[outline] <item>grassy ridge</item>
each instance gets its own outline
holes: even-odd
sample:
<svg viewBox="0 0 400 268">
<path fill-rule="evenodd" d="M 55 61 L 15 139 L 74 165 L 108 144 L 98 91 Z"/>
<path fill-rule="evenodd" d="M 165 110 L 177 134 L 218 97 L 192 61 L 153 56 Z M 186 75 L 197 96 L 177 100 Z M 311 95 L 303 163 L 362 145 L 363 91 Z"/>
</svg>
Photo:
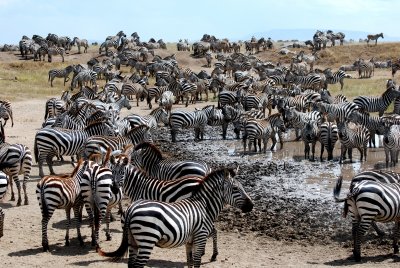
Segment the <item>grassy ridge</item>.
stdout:
<svg viewBox="0 0 400 268">
<path fill-rule="evenodd" d="M 62 91 L 68 89 L 69 81 L 64 88 L 62 79 L 58 78 L 54 79 L 54 88 L 50 87 L 48 80 L 48 70 L 56 68 L 64 68 L 68 65 L 74 63 L 86 63 L 90 58 L 99 56 L 97 46 L 90 46 L 88 54 L 77 54 L 74 47 L 63 64 L 60 57 L 56 56 L 51 64 L 46 61 L 38 62 L 31 60 L 21 60 L 16 51 L 14 55 L 8 52 L 0 52 L 0 98 L 14 101 L 23 100 L 29 98 L 45 98 L 55 96 L 60 96 Z M 398 43 L 386 43 L 368 47 L 364 44 L 358 44 L 342 46 L 330 47 L 320 52 L 320 59 L 317 63 L 317 67 L 322 69 L 331 66 L 335 71 L 340 65 L 353 63 L 356 59 L 360 58 L 369 59 L 374 57 L 378 60 L 395 59 L 400 55 L 400 47 Z M 340 92 L 340 85 L 329 85 L 329 88 L 333 94 L 342 93 L 352 100 L 355 96 L 364 95 L 380 95 L 385 89 L 386 80 L 392 77 L 390 69 L 376 69 L 374 77 L 370 79 L 358 79 L 358 73 L 350 72 L 354 79 L 345 79 L 345 84 L 343 92 Z M 191 52 L 177 52 L 175 43 L 167 43 L 167 50 L 156 50 L 156 53 L 163 57 L 167 55 L 176 54 L 180 66 L 184 68 L 189 67 L 196 71 L 204 68 L 201 65 L 205 64 L 205 59 L 193 59 L 190 55 Z M 278 54 L 276 49 L 256 54 L 261 60 L 286 63 L 290 62 L 291 56 L 286 55 L 284 56 Z M 122 70 L 124 74 L 129 73 L 129 68 L 123 66 Z M 104 85 L 105 80 L 98 80 L 100 86 Z M 154 83 L 154 80 L 150 80 L 150 84 Z M 206 70 L 211 73 L 211 68 Z"/>
</svg>

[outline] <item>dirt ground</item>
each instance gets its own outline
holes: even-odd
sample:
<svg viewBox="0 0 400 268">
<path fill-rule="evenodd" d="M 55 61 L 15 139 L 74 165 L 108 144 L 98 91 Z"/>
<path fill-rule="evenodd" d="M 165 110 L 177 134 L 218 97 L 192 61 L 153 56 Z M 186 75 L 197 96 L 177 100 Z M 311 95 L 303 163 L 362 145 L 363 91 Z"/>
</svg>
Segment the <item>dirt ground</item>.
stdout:
<svg viewBox="0 0 400 268">
<path fill-rule="evenodd" d="M 389 254 L 392 250 L 388 238 L 380 242 L 371 231 L 362 247 L 363 261 L 359 265 L 351 259 L 351 248 L 350 223 L 341 218 L 341 206 L 334 204 L 331 193 L 335 176 L 338 169 L 345 170 L 350 168 L 354 172 L 372 167 L 375 162 L 370 162 L 361 166 L 341 167 L 336 163 L 318 163 L 299 160 L 299 147 L 288 144 L 287 149 L 264 156 L 254 155 L 244 156 L 240 154 L 240 142 L 234 140 L 231 133 L 227 141 L 222 141 L 218 129 L 208 128 L 205 141 L 194 143 L 192 131 L 188 130 L 178 134 L 179 143 L 171 144 L 167 129 L 161 129 L 156 143 L 164 154 L 179 158 L 196 157 L 209 160 L 212 166 L 235 162 L 240 163 L 241 171 L 238 177 L 255 202 L 255 208 L 251 213 L 243 214 L 231 208 L 222 213 L 217 223 L 219 248 L 219 254 L 216 262 L 209 262 L 211 255 L 211 240 L 208 241 L 202 267 L 312 267 L 335 266 L 370 267 L 394 267 L 399 265 L 400 257 Z M 0 204 L 5 213 L 5 222 L 4 235 L 0 240 L 0 259 L 3 267 L 40 267 L 53 266 L 126 267 L 126 259 L 116 263 L 110 263 L 107 259 L 100 257 L 90 245 L 90 231 L 85 217 L 81 231 L 85 239 L 85 247 L 81 248 L 76 238 L 76 229 L 70 229 L 71 244 L 68 248 L 64 246 L 65 227 L 65 213 L 61 210 L 56 211 L 49 223 L 48 233 L 51 252 L 42 253 L 41 240 L 41 215 L 35 193 L 36 184 L 39 179 L 37 165 L 34 164 L 28 186 L 29 205 L 18 207 L 6 197 L 4 202 Z M 33 99 L 12 103 L 15 123 L 12 129 L 9 122 L 5 129 L 7 143 L 25 143 L 33 151 L 33 142 L 36 131 L 40 128 L 43 119 L 45 99 Z M 154 249 L 147 267 L 182 267 L 186 265 L 185 248 L 181 247 L 176 249 Z M 117 248 L 121 239 L 119 215 L 117 221 L 111 222 L 113 241 L 105 241 L 105 235 L 101 233 L 100 244 L 104 250 L 111 251 Z M 131 111 L 123 110 L 122 115 L 133 113 L 146 114 L 150 111 L 141 103 L 139 108 L 135 107 Z M 56 172 L 69 172 L 73 169 L 69 163 L 54 166 Z M 184 153 L 189 149 L 194 153 L 191 155 Z M 198 103 L 196 107 L 203 107 L 205 103 Z M 375 153 L 380 154 L 381 150 L 377 149 Z"/>
</svg>

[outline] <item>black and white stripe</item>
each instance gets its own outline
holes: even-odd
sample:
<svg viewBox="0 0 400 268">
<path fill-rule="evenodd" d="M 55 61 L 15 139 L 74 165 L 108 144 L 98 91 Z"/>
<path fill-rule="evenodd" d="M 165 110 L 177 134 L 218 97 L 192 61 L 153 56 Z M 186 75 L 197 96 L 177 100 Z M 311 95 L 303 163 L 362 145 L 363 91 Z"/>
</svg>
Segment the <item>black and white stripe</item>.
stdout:
<svg viewBox="0 0 400 268">
<path fill-rule="evenodd" d="M 338 122 L 337 127 L 338 125 L 338 131 L 341 144 L 341 155 L 339 163 L 342 163 L 345 158 L 346 151 L 348 152 L 348 156 L 351 164 L 352 162 L 352 148 L 358 148 L 360 155 L 360 161 L 366 161 L 368 144 L 370 137 L 370 133 L 366 127 L 362 125 L 357 125 L 352 128 L 350 128 L 347 122 Z"/>
<path fill-rule="evenodd" d="M 338 129 L 336 124 L 332 122 L 322 122 L 319 128 L 319 141 L 321 145 L 321 149 L 320 160 L 322 163 L 323 159 L 323 155 L 325 148 L 327 151 L 328 155 L 327 160 L 329 161 L 333 160 L 333 152 L 336 143 L 339 138 L 338 133 Z"/>
<path fill-rule="evenodd" d="M 51 87 L 53 87 L 53 81 L 56 77 L 59 78 L 64 78 L 64 85 L 65 87 L 65 83 L 69 80 L 69 75 L 73 70 L 73 65 L 70 65 L 63 69 L 51 69 L 48 73 L 48 80 L 51 84 Z"/>
</svg>

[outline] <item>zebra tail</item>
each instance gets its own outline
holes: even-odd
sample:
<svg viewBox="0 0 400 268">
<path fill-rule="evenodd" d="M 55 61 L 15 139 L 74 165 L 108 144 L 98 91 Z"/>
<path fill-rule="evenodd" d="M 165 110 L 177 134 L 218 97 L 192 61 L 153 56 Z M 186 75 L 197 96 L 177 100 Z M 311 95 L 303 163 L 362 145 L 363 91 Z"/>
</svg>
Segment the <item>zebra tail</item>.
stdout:
<svg viewBox="0 0 400 268">
<path fill-rule="evenodd" d="M 336 184 L 333 190 L 333 195 L 336 203 L 338 203 L 345 202 L 347 200 L 347 196 L 346 198 L 339 198 L 340 192 L 341 192 L 341 188 L 342 184 L 343 176 L 339 176 L 337 180 Z"/>
<path fill-rule="evenodd" d="M 129 226 L 129 222 L 130 221 L 126 220 L 123 227 L 123 234 L 121 243 L 119 247 L 116 251 L 112 252 L 104 252 L 98 245 L 96 249 L 96 250 L 100 256 L 109 257 L 114 258 L 111 260 L 116 261 L 117 261 L 124 257 L 128 249 L 129 243 L 128 245 Z"/>
<path fill-rule="evenodd" d="M 37 138 L 35 138 L 34 145 L 34 153 L 35 161 L 37 164 L 38 160 L 38 149 L 37 142 Z"/>
</svg>

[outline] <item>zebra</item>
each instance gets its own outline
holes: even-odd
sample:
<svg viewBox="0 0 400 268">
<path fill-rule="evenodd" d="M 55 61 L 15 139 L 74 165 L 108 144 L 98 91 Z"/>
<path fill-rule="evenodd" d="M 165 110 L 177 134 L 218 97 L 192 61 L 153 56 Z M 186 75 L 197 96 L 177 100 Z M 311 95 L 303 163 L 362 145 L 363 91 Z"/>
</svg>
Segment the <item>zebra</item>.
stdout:
<svg viewBox="0 0 400 268">
<path fill-rule="evenodd" d="M 357 125 L 353 128 L 350 128 L 346 122 L 338 122 L 337 126 L 338 128 L 338 135 L 340 139 L 341 147 L 341 156 L 339 162 L 341 164 L 345 158 L 346 150 L 348 153 L 350 163 L 352 163 L 352 148 L 357 148 L 360 153 L 360 161 L 366 161 L 368 144 L 370 136 L 370 133 L 366 127 L 362 125 Z"/>
<path fill-rule="evenodd" d="M 317 111 L 315 111 L 307 113 L 300 112 L 295 109 L 295 107 L 285 107 L 284 110 L 284 117 L 285 121 L 293 127 L 295 128 L 296 134 L 296 140 L 300 140 L 301 136 L 299 131 L 303 128 L 305 123 L 309 120 L 316 120 L 318 123 L 321 119 L 321 113 Z"/>
<path fill-rule="evenodd" d="M 209 117 L 214 106 L 213 105 L 209 105 L 200 110 L 196 110 L 191 112 L 187 111 L 172 111 L 170 115 L 169 123 L 171 131 L 171 138 L 172 142 L 176 142 L 176 133 L 178 129 L 185 128 L 193 127 L 195 130 L 195 141 L 204 140 L 204 130 L 207 123 Z"/>
<path fill-rule="evenodd" d="M 156 103 L 157 103 L 159 99 L 164 92 L 168 91 L 168 86 L 155 86 L 147 89 L 148 93 L 147 94 L 147 98 L 146 98 L 149 109 L 153 109 L 152 108 L 151 100 L 154 98 Z M 175 103 L 175 100 L 174 101 Z"/>
<path fill-rule="evenodd" d="M 155 145 L 148 142 L 144 142 L 135 146 L 131 159 L 132 163 L 139 168 L 143 169 L 145 171 L 152 177 L 157 178 L 161 178 L 165 180 L 175 180 L 184 177 L 205 177 L 212 170 L 206 162 L 199 160 L 178 160 L 171 158 L 164 158 L 161 152 Z"/>
<path fill-rule="evenodd" d="M 118 194 L 119 189 L 112 189 L 113 183 L 113 175 L 110 169 L 104 165 L 100 165 L 93 162 L 85 163 L 87 167 L 84 172 L 80 181 L 81 195 L 88 215 L 91 228 L 91 236 L 92 240 L 91 242 L 92 246 L 98 246 L 100 223 L 106 216 L 110 199 L 113 191 Z M 108 162 L 107 158 L 104 162 Z M 109 154 L 105 157 L 108 158 Z"/>
<path fill-rule="evenodd" d="M 42 178 L 37 184 L 36 189 L 36 193 L 42 215 L 42 246 L 44 252 L 49 251 L 49 244 L 47 234 L 47 225 L 56 208 L 65 208 L 67 220 L 66 223 L 66 228 L 65 245 L 69 246 L 70 209 L 73 208 L 74 214 L 75 215 L 78 240 L 81 246 L 85 245 L 80 232 L 81 216 L 81 212 L 83 204 L 83 201 L 80 195 L 81 191 L 80 184 L 84 170 L 86 169 L 86 165 L 80 160 L 71 174 L 65 174 L 57 176 L 53 175 L 49 175 Z"/>
<path fill-rule="evenodd" d="M 70 65 L 63 69 L 51 69 L 48 73 L 48 80 L 51 84 L 51 87 L 53 87 L 53 81 L 56 77 L 59 78 L 64 78 L 64 85 L 65 87 L 65 83 L 69 80 L 69 74 L 73 71 L 74 67 L 73 65 Z"/>
<path fill-rule="evenodd" d="M 370 134 L 369 147 L 373 147 L 372 146 L 373 143 L 374 148 L 376 148 L 375 139 L 375 134 L 382 135 L 383 135 L 384 131 L 384 126 L 383 128 L 381 117 L 374 115 L 369 114 L 368 112 L 355 111 L 350 115 L 349 120 L 357 124 L 361 124 L 363 125 L 369 130 Z"/>
<path fill-rule="evenodd" d="M 321 149 L 320 160 L 322 163 L 323 159 L 323 155 L 325 148 L 327 151 L 328 155 L 327 160 L 329 161 L 333 160 L 333 151 L 336 143 L 339 137 L 338 134 L 338 129 L 336 124 L 331 122 L 326 121 L 321 123 L 319 127 L 319 134 L 318 138 L 321 145 Z"/>
<path fill-rule="evenodd" d="M 319 74 L 313 73 L 303 76 L 297 75 L 294 73 L 290 71 L 289 70 L 286 74 L 285 78 L 286 84 L 297 84 L 301 85 L 302 88 L 306 89 L 310 88 L 311 89 L 319 89 L 321 86 L 321 81 L 322 83 L 321 77 Z"/>
<path fill-rule="evenodd" d="M 189 267 L 200 267 L 201 261 L 201 257 L 204 252 L 206 239 L 214 229 L 214 222 L 225 204 L 231 205 L 241 209 L 244 212 L 250 212 L 254 206 L 252 201 L 239 182 L 230 175 L 233 171 L 227 168 L 215 171 L 204 178 L 202 183 L 192 197 L 173 203 L 140 200 L 133 203 L 126 211 L 121 221 L 123 222 L 123 240 L 118 250 L 114 252 L 107 253 L 99 248 L 98 251 L 101 256 L 121 258 L 128 248 L 128 239 L 133 247 L 129 257 L 128 265 L 137 266 L 144 266 L 147 262 L 154 246 L 157 245 L 166 248 L 177 247 L 186 244 L 187 252 L 187 263 Z M 174 224 L 168 224 L 156 225 L 151 222 L 169 222 Z"/>
<path fill-rule="evenodd" d="M 148 92 L 145 85 L 138 83 L 126 82 L 128 83 L 124 83 L 121 90 L 121 94 L 127 96 L 129 96 L 136 95 L 137 105 L 138 108 L 139 106 L 139 99 L 142 98 L 142 100 L 145 96 L 147 99 Z"/>
<path fill-rule="evenodd" d="M 220 91 L 218 95 L 218 108 L 221 108 L 226 105 L 232 105 L 238 102 L 238 95 L 240 94 L 231 91 L 227 91 L 223 90 L 224 91 Z"/>
<path fill-rule="evenodd" d="M 45 106 L 45 113 L 44 120 L 47 120 L 48 118 L 52 118 L 56 117 L 60 115 L 66 111 L 66 103 L 64 100 L 55 98 L 51 98 L 47 100 Z"/>
<path fill-rule="evenodd" d="M 332 73 L 332 71 L 329 67 L 328 69 L 325 69 L 323 73 L 326 75 L 326 83 L 325 87 L 327 87 L 327 84 L 335 84 L 339 82 L 341 86 L 341 90 L 343 90 L 344 82 L 343 83 L 344 78 L 351 78 L 351 75 L 345 73 L 345 72 L 341 70 L 335 71 L 337 72 Z"/>
<path fill-rule="evenodd" d="M 301 131 L 301 135 L 304 145 L 304 155 L 305 159 L 310 159 L 308 160 L 314 161 L 315 159 L 315 147 L 317 140 L 318 142 L 319 134 L 319 126 L 318 126 L 316 121 L 314 120 L 308 120 L 305 124 Z M 312 157 L 310 158 L 310 144 L 311 142 L 311 147 Z"/>
<path fill-rule="evenodd" d="M 313 43 L 314 47 L 313 48 L 314 50 L 325 49 L 328 40 L 327 36 L 322 32 L 323 31 L 317 30 L 313 37 Z"/>
<path fill-rule="evenodd" d="M 8 186 L 8 178 L 6 174 L 4 172 L 0 171 L 0 200 L 2 200 L 6 194 Z M 4 221 L 5 215 L 1 207 L 0 208 L 0 239 L 3 235 Z"/>
<path fill-rule="evenodd" d="M 345 206 L 344 217 L 350 214 L 352 220 L 353 248 L 353 256 L 357 262 L 361 262 L 361 244 L 363 236 L 373 222 L 385 222 L 396 221 L 396 226 L 394 232 L 393 244 L 394 254 L 399 254 L 398 240 L 399 230 L 400 195 L 400 183 L 384 183 L 376 181 L 364 180 L 354 185 L 354 186 L 345 198 L 339 198 L 343 177 L 339 177 L 336 183 L 333 193 L 335 202 L 344 202 Z"/>
<path fill-rule="evenodd" d="M 54 47 L 48 47 L 47 50 L 48 58 L 48 62 L 52 62 L 52 57 L 56 55 L 60 55 L 62 58 L 62 62 L 64 62 L 64 59 L 65 49 L 61 47 L 57 47 L 53 46 Z"/>
<path fill-rule="evenodd" d="M 389 161 L 394 167 L 398 162 L 398 157 L 400 150 L 400 125 L 393 125 L 386 123 L 384 125 L 384 132 L 383 145 L 385 153 L 386 161 L 386 167 L 390 166 L 389 165 Z"/>
<path fill-rule="evenodd" d="M 153 142 L 149 129 L 148 125 L 140 125 L 131 129 L 126 135 L 120 136 L 108 136 L 96 135 L 92 136 L 87 139 L 82 147 L 82 152 L 81 154 L 84 159 L 89 159 L 89 156 L 93 154 L 101 154 L 109 148 L 113 151 L 118 150 L 122 150 L 126 145 L 131 144 L 135 145 L 139 144 L 143 142 Z"/>
<path fill-rule="evenodd" d="M 160 122 L 163 122 L 166 126 L 168 123 L 168 113 L 163 107 L 159 107 L 155 109 L 148 115 L 142 116 L 141 115 L 133 114 L 126 116 L 125 118 L 129 123 L 132 127 L 133 127 L 141 125 L 147 125 L 150 129 L 152 133 L 156 133 L 155 132 Z"/>
<path fill-rule="evenodd" d="M 379 33 L 381 34 L 369 35 L 367 35 L 367 46 L 369 45 L 369 41 L 372 40 L 376 41 L 375 42 L 375 46 L 377 45 L 377 41 L 380 36 L 383 39 L 384 38 L 383 33 Z"/>
<path fill-rule="evenodd" d="M 342 94 L 339 94 L 333 97 L 331 95 L 330 91 L 327 89 L 321 89 L 323 90 L 319 91 L 321 99 L 321 101 L 331 104 L 335 104 L 344 102 L 348 102 L 348 101 L 347 97 Z"/>
<path fill-rule="evenodd" d="M 212 53 L 208 51 L 208 52 L 205 53 L 205 57 L 207 62 L 206 66 L 207 68 L 211 68 L 212 60 Z"/>
<path fill-rule="evenodd" d="M 398 69 L 399 71 L 400 69 L 400 62 L 398 61 L 396 62 L 394 62 L 391 67 L 392 71 L 391 74 L 392 72 L 392 78 L 394 78 L 394 76 Z"/>
<path fill-rule="evenodd" d="M 11 201 L 15 201 L 15 196 L 13 186 L 13 182 L 14 180 L 17 187 L 18 195 L 17 206 L 20 206 L 22 202 L 21 191 L 21 186 L 19 178 L 19 174 L 23 174 L 22 188 L 24 192 L 24 206 L 29 204 L 28 200 L 27 189 L 26 185 L 30 177 L 31 170 L 32 164 L 32 157 L 30 149 L 26 145 L 20 144 L 10 144 L 5 142 L 5 136 L 3 127 L 0 123 L 0 171 L 4 172 L 10 178 L 11 192 Z"/>
<path fill-rule="evenodd" d="M 83 53 L 87 53 L 87 50 L 89 46 L 88 41 L 85 39 L 79 39 L 78 37 L 74 37 L 72 43 L 72 45 L 77 45 L 78 49 L 78 53 L 81 54 L 81 45 L 84 49 Z"/>
<path fill-rule="evenodd" d="M 379 112 L 379 116 L 381 117 L 384 113 L 388 107 L 393 101 L 396 98 L 400 97 L 400 90 L 396 89 L 394 85 L 392 85 L 392 81 L 390 78 L 387 83 L 387 89 L 384 91 L 380 97 L 360 96 L 354 98 L 353 101 L 361 110 L 369 112 Z"/>
<path fill-rule="evenodd" d="M 249 151 L 251 151 L 251 146 L 253 142 L 255 145 L 255 151 L 257 152 L 256 140 L 258 141 L 258 145 L 261 153 L 261 141 L 263 141 L 263 152 L 266 153 L 267 143 L 270 137 L 273 143 L 270 150 L 273 150 L 275 146 L 277 141 L 275 135 L 278 131 L 285 132 L 286 130 L 282 116 L 279 112 L 268 117 L 269 118 L 259 120 L 255 119 L 250 119 L 245 122 L 243 128 L 243 143 L 244 153 L 246 153 L 246 142 L 248 142 Z M 280 138 L 281 146 L 281 150 L 283 147 L 283 142 Z"/>
<path fill-rule="evenodd" d="M 43 162 L 46 161 L 50 171 L 50 174 L 54 174 L 52 159 L 55 156 L 60 156 L 64 155 L 73 156 L 78 154 L 85 142 L 90 136 L 97 135 L 114 135 L 115 133 L 113 128 L 110 124 L 99 121 L 100 122 L 95 122 L 89 125 L 82 130 L 73 130 L 54 128 L 44 128 L 39 130 L 35 135 L 34 148 L 35 159 L 39 167 L 39 176 L 44 177 L 43 166 Z"/>
<path fill-rule="evenodd" d="M 161 96 L 159 105 L 165 109 L 168 114 L 169 115 L 172 109 L 172 105 L 176 102 L 176 98 L 173 92 L 166 90 L 168 91 L 163 92 Z"/>
<path fill-rule="evenodd" d="M 95 71 L 91 70 L 82 70 L 75 76 L 73 78 L 71 82 L 71 86 L 70 87 L 71 91 L 79 85 L 82 90 L 83 86 L 83 85 L 88 83 L 89 81 L 92 85 L 96 85 L 97 78 L 97 74 Z"/>
<path fill-rule="evenodd" d="M 327 115 L 329 121 L 330 121 L 342 122 L 350 118 L 351 114 L 355 111 L 359 110 L 359 106 L 356 103 L 352 102 L 342 102 L 335 104 L 330 104 L 321 102 L 317 102 L 315 106 L 317 110 L 323 114 Z"/>
<path fill-rule="evenodd" d="M 365 60 L 360 58 L 357 62 L 356 60 L 357 69 L 359 74 L 359 78 L 370 78 L 374 73 L 374 67 L 375 69 L 374 62 L 374 58 L 373 58 L 369 61 L 365 61 Z"/>
<path fill-rule="evenodd" d="M 298 55 L 296 55 L 296 60 L 299 62 L 305 61 L 309 66 L 310 64 L 310 72 L 314 71 L 313 70 L 313 67 L 316 60 L 319 59 L 319 56 L 317 52 L 315 52 L 311 55 L 306 55 L 304 51 L 302 51 L 304 50 L 300 51 Z"/>
<path fill-rule="evenodd" d="M 0 100 L 0 119 L 2 119 L 4 120 L 4 124 L 3 125 L 1 121 L 0 124 L 4 126 L 5 126 L 8 120 L 11 119 L 12 128 L 14 124 L 13 119 L 13 113 L 12 111 L 11 102 L 7 100 Z"/>
</svg>

